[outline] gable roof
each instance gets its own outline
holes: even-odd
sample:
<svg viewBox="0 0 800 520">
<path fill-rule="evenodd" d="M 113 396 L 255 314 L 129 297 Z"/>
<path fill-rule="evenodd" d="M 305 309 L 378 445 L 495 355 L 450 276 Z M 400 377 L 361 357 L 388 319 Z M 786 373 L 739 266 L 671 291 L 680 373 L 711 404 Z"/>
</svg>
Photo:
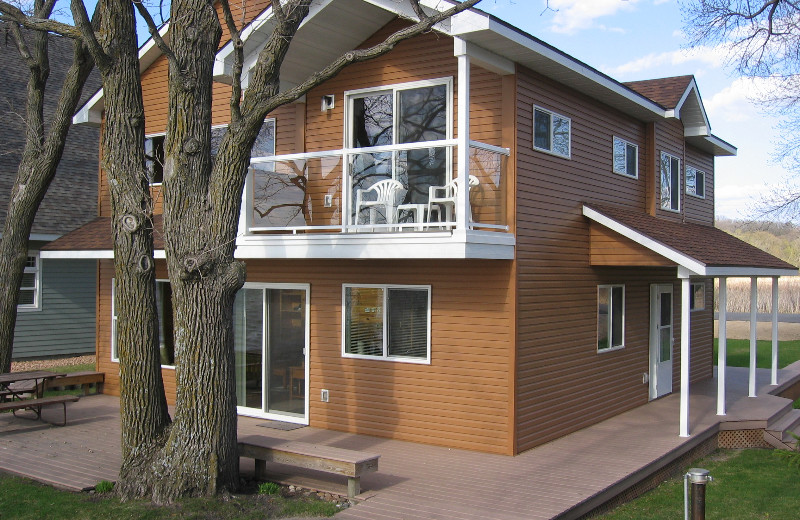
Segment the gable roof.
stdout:
<svg viewBox="0 0 800 520">
<path fill-rule="evenodd" d="M 715 227 L 691 222 L 679 222 L 658 218 L 642 212 L 607 205 L 587 204 L 583 206 L 583 215 L 672 261 L 692 275 L 709 276 L 793 276 L 798 274 L 798 268 Z"/>
<path fill-rule="evenodd" d="M 678 105 L 694 78 L 691 74 L 684 76 L 680 76 L 638 81 L 624 82 L 623 84 L 657 103 L 665 109 L 673 109 Z"/>
</svg>

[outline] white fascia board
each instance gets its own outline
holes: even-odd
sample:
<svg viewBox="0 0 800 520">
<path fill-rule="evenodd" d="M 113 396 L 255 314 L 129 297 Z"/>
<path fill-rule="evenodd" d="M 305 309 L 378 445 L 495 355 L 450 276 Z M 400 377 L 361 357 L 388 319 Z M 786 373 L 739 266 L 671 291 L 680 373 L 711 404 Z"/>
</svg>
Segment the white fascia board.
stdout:
<svg viewBox="0 0 800 520">
<path fill-rule="evenodd" d="M 514 62 L 458 37 L 454 37 L 454 56 L 468 55 L 470 60 L 485 69 L 500 75 L 512 75 L 517 71 Z"/>
<path fill-rule="evenodd" d="M 48 259 L 113 259 L 114 257 L 113 250 L 42 250 L 40 253 L 41 258 Z"/>
<path fill-rule="evenodd" d="M 73 117 L 73 124 L 77 125 L 82 124 L 94 126 L 100 126 L 102 119 L 102 112 L 104 108 L 103 93 L 102 87 L 79 110 Z M 156 44 L 154 39 L 151 36 L 139 50 L 138 55 L 140 73 L 147 69 L 161 55 L 161 51 Z M 169 31 L 170 23 L 166 22 L 159 30 L 158 33 L 165 42 L 169 44 Z"/>
<path fill-rule="evenodd" d="M 683 106 L 690 98 L 695 100 L 699 108 L 703 120 L 703 124 L 707 129 L 706 136 L 710 131 L 710 123 L 703 103 L 700 97 L 699 92 L 695 79 L 693 78 L 687 86 L 681 98 L 673 111 L 676 115 L 673 117 L 680 118 L 680 113 Z"/>
<path fill-rule="evenodd" d="M 724 156 L 736 156 L 738 153 L 738 149 L 733 145 L 713 135 L 708 135 L 703 138 L 715 147 L 715 148 L 719 148 L 722 153 L 717 154 L 719 155 Z"/>
<path fill-rule="evenodd" d="M 761 277 L 784 276 L 798 276 L 798 271 L 794 269 L 762 268 L 740 267 L 723 267 L 711 267 L 706 270 L 706 276 L 713 277 Z"/>
<path fill-rule="evenodd" d="M 34 241 L 44 241 L 49 242 L 58 239 L 63 235 L 59 234 L 35 233 L 31 233 L 29 236 L 29 240 Z M 2 233 L 0 233 L 0 238 L 2 237 Z"/>
<path fill-rule="evenodd" d="M 230 77 L 232 69 L 233 51 L 233 41 L 229 41 L 216 53 L 213 69 L 213 76 L 215 81 L 226 83 L 230 83 L 231 79 Z M 250 36 L 263 27 L 273 17 L 272 7 L 269 6 L 241 31 L 240 36 L 243 43 L 246 43 Z M 243 73 L 247 70 L 247 66 L 243 66 Z M 249 56 L 245 56 L 246 61 Z"/>
<path fill-rule="evenodd" d="M 682 253 L 620 223 L 587 206 L 583 206 L 583 215 L 660 255 L 674 262 L 697 276 L 705 276 L 707 269 L 706 265 Z"/>
</svg>

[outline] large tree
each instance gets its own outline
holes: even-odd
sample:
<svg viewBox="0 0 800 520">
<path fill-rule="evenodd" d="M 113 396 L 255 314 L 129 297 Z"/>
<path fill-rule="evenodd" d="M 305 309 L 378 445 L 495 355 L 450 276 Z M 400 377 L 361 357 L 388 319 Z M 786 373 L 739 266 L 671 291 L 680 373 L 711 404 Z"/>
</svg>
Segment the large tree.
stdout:
<svg viewBox="0 0 800 520">
<path fill-rule="evenodd" d="M 100 0 L 98 7 L 103 24 L 94 32 L 81 1 L 71 0 L 76 26 L 44 24 L 23 16 L 17 22 L 79 38 L 86 43 L 103 76 L 105 113 L 102 165 L 108 177 L 112 198 L 116 282 L 117 342 L 120 357 L 123 461 L 118 488 L 123 497 L 149 496 L 160 504 L 188 494 L 212 494 L 238 486 L 232 314 L 234 297 L 245 281 L 245 265 L 234 258 L 240 204 L 252 146 L 268 113 L 299 98 L 314 87 L 335 76 L 347 65 L 381 56 L 402 41 L 432 29 L 435 24 L 481 1 L 469 0 L 459 3 L 443 2 L 444 11 L 424 10 L 418 0 L 406 0 L 418 18 L 374 47 L 349 51 L 290 90 L 280 91 L 280 69 L 296 31 L 309 12 L 313 0 L 272 0 L 272 11 L 276 23 L 253 68 L 247 91 L 242 90 L 243 47 L 238 26 L 227 0 L 172 0 L 168 43 L 161 39 L 149 14 L 141 3 L 128 0 Z M 174 420 L 167 415 L 157 353 L 151 201 L 147 185 L 143 147 L 143 110 L 134 32 L 134 7 L 145 17 L 155 42 L 169 61 L 168 114 L 163 186 L 164 236 L 168 273 L 172 284 L 177 392 Z M 229 126 L 213 161 L 211 155 L 212 67 L 225 24 L 235 47 Z"/>
<path fill-rule="evenodd" d="M 800 3 L 792 0 L 683 0 L 682 5 L 684 10 L 685 28 L 693 45 L 710 44 L 722 46 L 727 53 L 729 63 L 739 75 L 755 79 L 752 97 L 781 121 L 782 139 L 774 157 L 794 174 L 762 198 L 754 211 L 756 217 L 770 215 L 775 218 L 800 221 L 800 133 L 797 129 L 800 122 Z"/>
<path fill-rule="evenodd" d="M 47 83 L 50 75 L 49 52 L 49 33 L 40 31 L 23 31 L 17 23 L 8 23 L 6 27 L 6 38 L 10 32 L 14 44 L 28 69 L 28 78 L 23 120 L 25 130 L 24 145 L 8 203 L 6 216 L 0 237 L 0 373 L 9 371 L 12 357 L 14 334 L 21 285 L 28 252 L 29 238 L 36 213 L 54 177 L 63 152 L 67 135 L 85 83 L 93 67 L 93 62 L 85 46 L 78 40 L 73 45 L 73 61 L 66 73 L 55 109 L 51 115 L 45 113 Z M 35 0 L 30 6 L 30 16 L 45 20 L 51 16 L 56 0 Z"/>
</svg>

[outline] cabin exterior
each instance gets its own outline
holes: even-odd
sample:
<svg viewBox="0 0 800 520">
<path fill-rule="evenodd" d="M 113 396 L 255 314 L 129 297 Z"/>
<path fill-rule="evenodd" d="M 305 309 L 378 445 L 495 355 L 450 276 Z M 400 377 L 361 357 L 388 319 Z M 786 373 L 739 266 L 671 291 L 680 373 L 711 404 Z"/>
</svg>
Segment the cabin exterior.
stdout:
<svg viewBox="0 0 800 520">
<path fill-rule="evenodd" d="M 713 377 L 713 278 L 731 276 L 779 276 L 796 274 L 796 268 L 714 229 L 714 159 L 737 150 L 711 133 L 694 78 L 684 77 L 622 84 L 486 13 L 473 9 L 371 61 L 352 65 L 299 100 L 270 114 L 256 143 L 242 206 L 236 256 L 247 263 L 247 281 L 235 305 L 237 396 L 240 414 L 430 444 L 513 455 L 675 391 L 687 392 L 691 382 Z M 318 6 L 296 36 L 283 68 L 283 79 L 289 86 L 345 51 L 377 42 L 404 25 L 402 6 L 390 0 L 335 0 Z M 98 258 L 98 369 L 106 373 L 105 391 L 118 393 L 109 196 L 100 172 L 99 219 L 52 245 L 47 255 L 63 257 L 79 254 Z M 159 152 L 166 123 L 166 61 L 149 42 L 140 52 L 153 192 L 159 213 Z M 174 395 L 169 283 L 157 236 L 156 250 L 165 386 Z M 230 43 L 219 50 L 214 119 L 221 133 L 228 119 Z M 271 20 L 267 5 L 244 31 L 246 56 L 257 51 Z M 75 117 L 87 125 L 102 125 L 101 91 Z M 675 420 L 675 433 L 689 435 L 688 410 Z"/>
<path fill-rule="evenodd" d="M 55 177 L 36 215 L 29 238 L 29 247 L 17 311 L 12 361 L 51 357 L 94 354 L 96 342 L 96 296 L 97 260 L 84 258 L 46 259 L 39 252 L 46 244 L 97 218 L 98 145 L 99 133 L 97 127 L 79 126 L 70 129 L 63 155 Z M 0 138 L 0 226 L 5 221 L 9 199 L 21 159 L 27 130 L 24 116 L 29 68 L 11 40 L 7 39 L 6 45 L 0 55 L 0 69 L 3 74 L 3 87 L 0 93 L 0 105 L 3 111 L 3 134 Z M 72 42 L 52 35 L 49 39 L 50 74 L 44 104 L 46 121 L 56 109 L 58 94 L 72 60 Z M 86 82 L 83 97 L 84 102 L 100 87 L 99 75 L 93 73 Z M 23 29 L 23 35 L 29 39 L 31 34 Z"/>
</svg>

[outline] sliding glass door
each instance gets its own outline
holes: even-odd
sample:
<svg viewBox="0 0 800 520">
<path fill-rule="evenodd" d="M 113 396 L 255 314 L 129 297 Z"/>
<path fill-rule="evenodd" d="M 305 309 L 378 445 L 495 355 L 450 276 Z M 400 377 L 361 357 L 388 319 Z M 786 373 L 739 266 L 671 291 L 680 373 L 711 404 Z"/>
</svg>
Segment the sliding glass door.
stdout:
<svg viewBox="0 0 800 520">
<path fill-rule="evenodd" d="M 237 295 L 234 307 L 237 406 L 241 414 L 295 422 L 307 423 L 307 390 L 308 286 L 247 284 Z"/>
</svg>

